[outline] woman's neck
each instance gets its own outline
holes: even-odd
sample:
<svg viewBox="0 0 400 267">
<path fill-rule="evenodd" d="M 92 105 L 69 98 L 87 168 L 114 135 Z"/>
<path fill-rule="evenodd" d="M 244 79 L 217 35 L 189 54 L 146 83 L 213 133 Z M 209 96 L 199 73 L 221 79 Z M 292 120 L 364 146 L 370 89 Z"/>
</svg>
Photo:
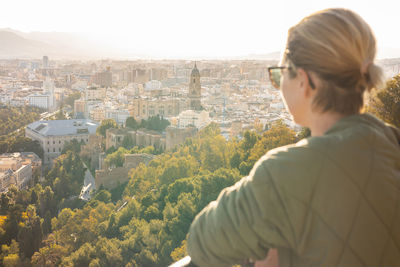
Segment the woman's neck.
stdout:
<svg viewBox="0 0 400 267">
<path fill-rule="evenodd" d="M 311 132 L 311 136 L 322 136 L 328 130 L 338 121 L 342 118 L 347 116 L 339 113 L 330 112 L 326 112 L 324 113 L 314 113 L 309 117 L 309 121 L 308 126 L 310 128 Z"/>
</svg>

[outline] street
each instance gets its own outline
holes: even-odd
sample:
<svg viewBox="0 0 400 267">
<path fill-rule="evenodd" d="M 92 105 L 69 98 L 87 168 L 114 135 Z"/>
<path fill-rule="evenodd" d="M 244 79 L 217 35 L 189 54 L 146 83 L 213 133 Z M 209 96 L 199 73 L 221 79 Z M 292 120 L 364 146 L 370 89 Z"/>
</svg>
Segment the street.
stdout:
<svg viewBox="0 0 400 267">
<path fill-rule="evenodd" d="M 84 200 L 86 201 L 90 200 L 90 192 L 95 189 L 95 179 L 91 173 L 88 167 L 84 163 L 85 168 L 87 169 L 85 173 L 84 181 L 84 185 L 83 186 L 79 197 Z"/>
</svg>

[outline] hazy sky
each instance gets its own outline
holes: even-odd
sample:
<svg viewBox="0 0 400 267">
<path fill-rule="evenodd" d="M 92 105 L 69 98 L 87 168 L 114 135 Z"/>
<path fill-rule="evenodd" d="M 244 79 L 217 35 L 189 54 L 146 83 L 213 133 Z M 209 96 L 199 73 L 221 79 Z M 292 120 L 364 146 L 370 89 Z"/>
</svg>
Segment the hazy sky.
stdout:
<svg viewBox="0 0 400 267">
<path fill-rule="evenodd" d="M 276 1 L 268 0 L 261 1 L 249 0 L 242 1 L 228 0 L 120 0 L 105 1 L 79 0 L 2 0 L 0 4 L 0 28 L 8 27 L 26 32 L 37 31 L 79 32 L 111 45 L 117 49 L 131 53 L 170 57 L 212 57 L 241 56 L 251 54 L 263 54 L 280 50 L 285 42 L 287 29 L 298 22 L 301 18 L 315 11 L 330 7 L 347 7 L 359 13 L 372 27 L 378 40 L 378 46 L 386 48 L 400 48 L 400 36 L 397 32 L 399 20 L 400 1 L 396 0 L 363 1 L 349 0 L 345 1 L 339 0 L 280 0 Z"/>
</svg>

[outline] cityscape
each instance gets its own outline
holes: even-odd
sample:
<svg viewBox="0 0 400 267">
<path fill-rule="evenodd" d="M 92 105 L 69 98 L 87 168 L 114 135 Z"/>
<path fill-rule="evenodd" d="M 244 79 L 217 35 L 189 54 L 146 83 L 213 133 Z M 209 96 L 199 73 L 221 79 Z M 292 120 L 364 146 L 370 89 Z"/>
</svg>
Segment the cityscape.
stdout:
<svg viewBox="0 0 400 267">
<path fill-rule="evenodd" d="M 280 65 L 281 53 L 276 50 L 278 40 L 266 40 L 272 44 L 268 51 L 262 50 L 256 45 L 251 49 L 238 49 L 248 40 L 238 40 L 238 45 L 224 51 L 224 45 L 219 46 L 213 27 L 226 29 L 234 33 L 229 41 L 249 38 L 241 27 L 237 14 L 225 25 L 234 24 L 235 30 L 217 23 L 220 14 L 194 22 L 192 27 L 183 25 L 181 31 L 188 30 L 194 50 L 184 48 L 184 34 L 176 35 L 170 28 L 182 20 L 158 14 L 158 9 L 143 15 L 143 10 L 136 15 L 151 26 L 143 27 L 136 21 L 132 30 L 141 33 L 136 35 L 126 31 L 128 25 L 120 26 L 127 39 L 120 39 L 110 34 L 117 28 L 114 15 L 110 15 L 107 22 L 98 22 L 110 36 L 105 35 L 108 43 L 126 41 L 125 48 L 131 49 L 137 41 L 138 51 L 111 48 L 99 41 L 89 40 L 89 34 L 15 29 L 0 22 L 0 52 L 0 177 L 0 266 L 167 266 L 187 256 L 187 233 L 194 218 L 209 203 L 217 198 L 223 189 L 250 175 L 256 162 L 271 149 L 296 143 L 310 135 L 310 130 L 295 123 L 283 100 L 282 92 L 271 83 L 268 68 Z M 383 69 L 388 88 L 400 81 L 400 49 L 379 48 L 380 57 L 374 62 Z M 366 97 L 366 110 L 377 116 L 383 114 L 375 104 L 376 95 L 372 94 Z M 208 27 L 210 40 L 194 33 L 203 27 Z M 163 41 L 166 49 L 175 48 L 174 52 L 163 54 Z M 191 15 L 185 15 L 185 25 L 192 19 Z M 242 6 L 233 4 L 236 13 Z M 164 36 L 163 40 L 155 38 L 156 34 Z M 216 48 L 207 52 L 214 42 Z M 223 5 L 218 12 L 225 12 Z"/>
</svg>

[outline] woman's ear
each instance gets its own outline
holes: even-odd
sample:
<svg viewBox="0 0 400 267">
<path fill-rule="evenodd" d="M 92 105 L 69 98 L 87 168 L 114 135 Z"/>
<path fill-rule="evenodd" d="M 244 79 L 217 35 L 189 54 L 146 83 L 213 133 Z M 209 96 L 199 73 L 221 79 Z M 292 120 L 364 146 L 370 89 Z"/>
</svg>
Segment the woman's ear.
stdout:
<svg viewBox="0 0 400 267">
<path fill-rule="evenodd" d="M 310 78 L 309 80 L 311 74 L 306 72 L 304 69 L 300 68 L 297 69 L 297 74 L 299 79 L 300 85 L 303 91 L 305 97 L 311 97 L 313 94 L 315 90 L 312 88 Z"/>
</svg>

